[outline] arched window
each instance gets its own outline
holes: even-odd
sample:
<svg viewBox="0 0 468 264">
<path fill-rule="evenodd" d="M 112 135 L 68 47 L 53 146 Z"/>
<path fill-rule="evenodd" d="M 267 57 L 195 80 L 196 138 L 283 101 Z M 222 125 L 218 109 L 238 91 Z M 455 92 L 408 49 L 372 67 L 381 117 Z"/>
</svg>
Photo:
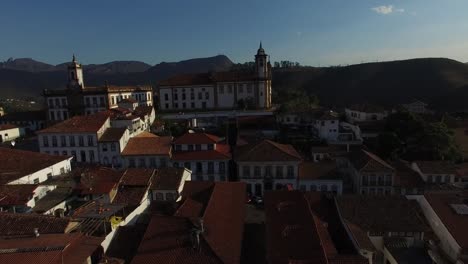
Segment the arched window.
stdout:
<svg viewBox="0 0 468 264">
<path fill-rule="evenodd" d="M 104 165 L 109 165 L 109 161 L 108 157 L 104 157 L 103 162 Z"/>
</svg>

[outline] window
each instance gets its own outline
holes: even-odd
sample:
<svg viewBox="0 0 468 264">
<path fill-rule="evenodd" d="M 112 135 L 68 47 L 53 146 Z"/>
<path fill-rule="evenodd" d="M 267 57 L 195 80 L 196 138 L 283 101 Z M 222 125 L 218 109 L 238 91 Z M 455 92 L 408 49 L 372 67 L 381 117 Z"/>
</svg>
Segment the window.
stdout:
<svg viewBox="0 0 468 264">
<path fill-rule="evenodd" d="M 94 145 L 93 142 L 93 137 L 91 136 L 87 136 L 88 147 L 89 146 L 93 146 Z"/>
<path fill-rule="evenodd" d="M 129 161 L 129 166 L 130 168 L 134 168 L 135 166 L 135 159 L 134 158 L 130 158 Z"/>
<path fill-rule="evenodd" d="M 139 161 L 138 167 L 142 168 L 146 167 L 146 163 L 144 158 L 140 158 Z"/>
<path fill-rule="evenodd" d="M 68 139 L 69 143 L 70 141 L 70 146 L 73 147 L 75 146 L 75 137 L 73 136 L 69 136 Z"/>
<path fill-rule="evenodd" d="M 367 175 L 363 175 L 362 178 L 362 185 L 364 186 L 368 186 L 369 182 L 368 181 L 368 176 Z"/>
<path fill-rule="evenodd" d="M 155 196 L 155 200 L 160 201 L 161 201 L 165 198 L 163 198 L 163 194 L 159 192 L 157 192 Z"/>
<path fill-rule="evenodd" d="M 214 144 L 208 144 L 207 147 L 208 150 L 213 150 L 214 148 Z"/>
<path fill-rule="evenodd" d="M 212 162 L 208 162 L 208 172 L 209 174 L 213 174 L 214 172 L 214 163 Z"/>
<path fill-rule="evenodd" d="M 376 184 L 376 175 L 372 174 L 369 176 L 370 182 L 369 186 L 370 185 L 371 186 L 375 186 Z"/>
<path fill-rule="evenodd" d="M 178 106 L 179 108 L 178 103 L 174 103 L 174 108 L 178 108 Z"/>
<path fill-rule="evenodd" d="M 116 151 L 116 144 L 115 143 L 111 143 L 110 147 L 111 145 L 111 151 Z"/>
<path fill-rule="evenodd" d="M 54 102 L 53 99 L 49 98 L 48 101 L 48 103 L 49 107 L 53 107 L 54 106 Z"/>
<path fill-rule="evenodd" d="M 287 169 L 287 177 L 289 178 L 293 178 L 294 176 L 294 170 L 293 166 L 288 166 Z"/>
<path fill-rule="evenodd" d="M 52 136 L 52 145 L 53 147 L 57 147 L 57 137 L 56 136 Z"/>
<path fill-rule="evenodd" d="M 256 177 L 260 177 L 261 175 L 261 168 L 259 166 L 255 166 L 254 169 L 254 176 Z"/>
<path fill-rule="evenodd" d="M 167 109 L 169 108 L 169 104 L 167 102 L 165 105 L 166 110 Z"/>
<path fill-rule="evenodd" d="M 95 161 L 95 157 L 94 152 L 95 151 L 91 150 L 89 151 L 90 161 L 90 162 L 94 162 Z"/>
<path fill-rule="evenodd" d="M 385 186 L 391 186 L 392 184 L 392 176 L 391 174 L 387 174 L 386 176 L 385 174 Z"/>
<path fill-rule="evenodd" d="M 157 166 L 156 162 L 156 158 L 155 157 L 151 157 L 150 160 L 150 167 L 155 168 Z"/>
<path fill-rule="evenodd" d="M 311 191 L 317 191 L 317 186 L 315 185 L 311 185 L 310 188 Z"/>
<path fill-rule="evenodd" d="M 276 178 L 279 179 L 283 178 L 283 166 L 276 166 Z"/>
<path fill-rule="evenodd" d="M 164 158 L 160 158 L 160 166 L 162 167 L 166 167 L 167 166 L 166 163 L 167 165 L 167 160 Z"/>
<path fill-rule="evenodd" d="M 190 99 L 193 100 L 195 99 L 195 95 L 193 91 L 190 93 Z"/>
<path fill-rule="evenodd" d="M 243 84 L 239 84 L 238 87 L 238 93 L 243 93 Z"/>
<path fill-rule="evenodd" d="M 379 187 L 380 186 L 384 185 L 384 176 L 378 176 L 377 179 Z"/>
<path fill-rule="evenodd" d="M 192 145 L 188 145 L 188 151 L 193 151 L 194 150 L 194 146 Z"/>
<path fill-rule="evenodd" d="M 39 179 L 37 178 L 33 180 L 34 185 L 35 184 L 39 184 Z"/>
<path fill-rule="evenodd" d="M 186 94 L 184 93 L 182 93 L 182 100 L 186 100 Z"/>
<path fill-rule="evenodd" d="M 198 99 L 201 100 L 202 100 L 202 94 L 200 91 L 198 94 Z"/>
<path fill-rule="evenodd" d="M 233 85 L 231 84 L 229 85 L 228 86 L 228 92 L 230 95 L 233 91 L 232 92 L 233 88 Z"/>
<path fill-rule="evenodd" d="M 104 107 L 105 103 L 104 102 L 104 98 L 102 97 L 99 98 L 100 104 L 101 105 L 99 106 Z"/>
<path fill-rule="evenodd" d="M 205 109 L 207 108 L 206 102 L 202 102 L 202 108 Z"/>
<path fill-rule="evenodd" d="M 252 93 L 252 84 L 248 84 L 247 87 L 247 93 Z"/>
<path fill-rule="evenodd" d="M 67 154 L 69 153 L 65 150 L 66 151 L 62 151 L 62 155 L 65 156 L 69 155 Z"/>
<path fill-rule="evenodd" d="M 62 101 L 62 106 L 66 106 L 67 104 L 67 102 L 65 98 L 64 98 L 60 101 Z"/>
<path fill-rule="evenodd" d="M 178 162 L 174 162 L 173 165 L 173 167 L 178 168 L 179 167 L 179 163 Z"/>
<path fill-rule="evenodd" d="M 438 183 L 441 183 L 441 175 L 436 175 L 436 181 L 434 182 Z"/>
<path fill-rule="evenodd" d="M 60 102 L 58 98 L 56 98 L 55 101 L 55 105 L 58 106 L 60 105 Z"/>
<path fill-rule="evenodd" d="M 182 104 L 182 108 L 185 109 L 186 109 L 186 103 L 184 101 Z"/>
<path fill-rule="evenodd" d="M 52 177 L 52 173 L 48 173 L 47 175 L 47 179 L 51 179 Z"/>
<path fill-rule="evenodd" d="M 224 94 L 224 89 L 223 85 L 219 85 L 218 88 L 219 95 L 220 94 Z"/>
<path fill-rule="evenodd" d="M 195 145 L 195 149 L 198 151 L 202 150 L 201 149 L 201 145 L 200 144 L 196 144 L 198 145 Z"/>
<path fill-rule="evenodd" d="M 48 147 L 49 146 L 48 137 L 49 136 L 43 136 L 43 146 Z"/>
<path fill-rule="evenodd" d="M 191 170 L 191 163 L 189 162 L 185 162 L 184 165 L 185 168 L 189 170 Z"/>
<path fill-rule="evenodd" d="M 107 144 L 105 143 L 103 143 L 102 147 L 102 151 L 105 152 L 109 151 L 108 150 Z"/>
<path fill-rule="evenodd" d="M 191 108 L 195 108 L 195 103 L 193 102 L 191 102 Z"/>
<path fill-rule="evenodd" d="M 225 164 L 224 162 L 219 162 L 219 173 L 221 174 L 225 174 L 226 171 Z"/>
<path fill-rule="evenodd" d="M 268 178 L 272 177 L 272 167 L 270 166 L 266 166 L 265 169 L 265 174 L 264 172 L 265 177 L 269 177 Z"/>
<path fill-rule="evenodd" d="M 72 150 L 74 151 L 71 151 L 71 155 L 73 156 L 73 161 L 76 161 L 77 157 L 76 156 L 76 151 Z"/>
<path fill-rule="evenodd" d="M 85 99 L 86 103 L 86 107 L 89 107 L 90 105 L 90 98 L 88 97 Z"/>
<path fill-rule="evenodd" d="M 245 178 L 249 178 L 250 176 L 250 166 L 246 166 L 244 165 L 242 170 L 243 172 L 243 177 Z"/>
<path fill-rule="evenodd" d="M 321 185 L 320 187 L 320 191 L 323 192 L 327 192 L 328 190 L 328 186 L 326 185 Z"/>
<path fill-rule="evenodd" d="M 203 169 L 202 170 L 203 167 L 201 162 L 197 162 L 196 165 L 196 173 L 202 173 Z"/>
<path fill-rule="evenodd" d="M 209 92 L 206 92 L 205 95 L 205 99 L 208 100 L 209 98 Z"/>
<path fill-rule="evenodd" d="M 338 186 L 334 184 L 331 186 L 331 188 L 332 192 L 336 194 L 338 191 Z"/>
<path fill-rule="evenodd" d="M 178 100 L 178 94 L 176 93 L 174 93 L 174 100 Z"/>
<path fill-rule="evenodd" d="M 79 136 L 79 146 L 82 147 L 84 146 L 84 137 L 83 136 Z"/>
</svg>

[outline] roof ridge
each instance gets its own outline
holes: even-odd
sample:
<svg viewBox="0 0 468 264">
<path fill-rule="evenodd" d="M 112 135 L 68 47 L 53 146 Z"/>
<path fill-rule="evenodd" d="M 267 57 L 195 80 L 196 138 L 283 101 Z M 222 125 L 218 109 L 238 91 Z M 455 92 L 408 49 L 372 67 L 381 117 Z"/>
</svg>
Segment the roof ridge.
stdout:
<svg viewBox="0 0 468 264">
<path fill-rule="evenodd" d="M 283 144 L 272 141 L 267 139 L 268 140 L 264 140 L 264 141 L 268 141 L 270 143 L 276 148 L 284 153 L 285 153 L 290 156 L 293 157 L 302 159 L 302 157 L 301 156 L 297 156 L 293 155 L 286 151 L 285 151 L 279 147 L 279 145 L 287 147 L 291 147 L 295 150 L 293 146 L 289 144 Z"/>
</svg>

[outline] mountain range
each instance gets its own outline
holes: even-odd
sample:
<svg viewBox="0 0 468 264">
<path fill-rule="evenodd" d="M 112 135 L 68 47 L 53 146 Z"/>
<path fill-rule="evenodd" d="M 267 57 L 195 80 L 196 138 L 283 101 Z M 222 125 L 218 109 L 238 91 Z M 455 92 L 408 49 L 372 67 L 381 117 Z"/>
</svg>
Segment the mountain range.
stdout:
<svg viewBox="0 0 468 264">
<path fill-rule="evenodd" d="M 321 104 L 337 108 L 356 103 L 372 103 L 390 107 L 397 104 L 406 103 L 416 99 L 425 101 L 436 109 L 461 111 L 468 110 L 466 103 L 468 99 L 468 64 L 445 58 L 423 58 L 397 61 L 369 63 L 338 67 L 318 67 L 274 68 L 272 85 L 275 101 L 280 102 L 282 94 L 290 90 L 302 90 L 309 94 L 318 96 Z M 153 66 L 139 61 L 117 61 L 101 64 L 83 65 L 85 86 L 103 85 L 106 81 L 111 84 L 122 85 L 150 84 L 154 86 L 161 80 L 177 74 L 216 71 L 225 71 L 231 69 L 233 62 L 227 57 L 222 55 L 212 57 L 193 59 L 176 62 L 163 62 Z M 4 62 L 0 62 L 0 97 L 32 97 L 39 98 L 43 89 L 57 89 L 64 88 L 67 80 L 65 72 L 67 63 L 52 65 L 30 59 L 10 59 Z"/>
</svg>

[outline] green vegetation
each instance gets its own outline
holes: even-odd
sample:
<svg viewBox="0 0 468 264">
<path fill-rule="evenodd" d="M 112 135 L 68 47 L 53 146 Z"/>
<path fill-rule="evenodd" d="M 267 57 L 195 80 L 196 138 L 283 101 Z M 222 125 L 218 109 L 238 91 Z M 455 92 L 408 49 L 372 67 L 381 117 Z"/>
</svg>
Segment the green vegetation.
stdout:
<svg viewBox="0 0 468 264">
<path fill-rule="evenodd" d="M 319 99 L 314 95 L 308 95 L 305 91 L 292 89 L 293 90 L 287 90 L 281 91 L 277 94 L 276 99 L 277 99 L 275 103 L 281 104 L 279 111 L 279 113 L 286 113 L 290 112 L 303 113 L 308 112 L 315 109 L 319 106 Z"/>
<path fill-rule="evenodd" d="M 388 117 L 386 123 L 386 132 L 379 135 L 378 142 L 378 151 L 381 156 L 385 158 L 402 158 L 408 160 L 448 160 L 456 162 L 462 159 L 461 153 L 456 144 L 452 133 L 445 124 L 441 122 L 431 123 L 426 121 L 414 114 L 407 112 L 397 112 Z"/>
</svg>

